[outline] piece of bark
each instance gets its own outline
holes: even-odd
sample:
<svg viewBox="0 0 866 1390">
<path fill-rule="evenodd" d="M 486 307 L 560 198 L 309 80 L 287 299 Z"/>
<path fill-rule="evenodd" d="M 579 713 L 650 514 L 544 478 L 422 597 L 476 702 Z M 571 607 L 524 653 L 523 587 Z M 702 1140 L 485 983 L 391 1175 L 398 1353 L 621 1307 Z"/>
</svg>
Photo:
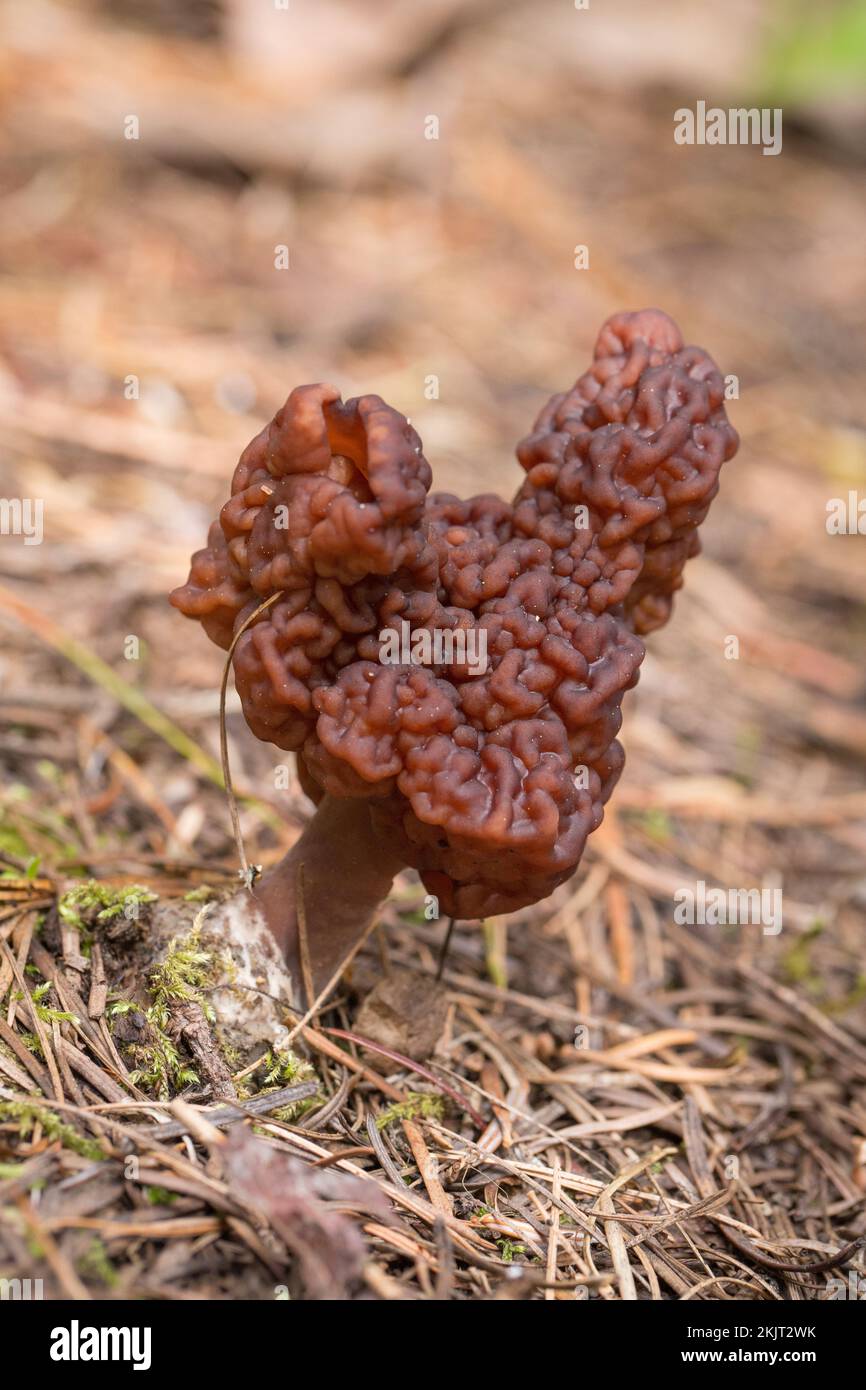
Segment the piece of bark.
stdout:
<svg viewBox="0 0 866 1390">
<path fill-rule="evenodd" d="M 94 942 L 91 951 L 91 979 L 88 1003 L 88 1014 L 91 1019 L 97 1020 L 104 1015 L 108 994 L 108 982 L 100 946 L 98 942 Z"/>
<path fill-rule="evenodd" d="M 191 1053 L 203 1079 L 209 1083 L 214 1098 L 220 1100 L 232 1100 L 237 1098 L 237 1092 L 227 1065 L 215 1041 L 201 1005 L 196 1000 L 188 999 L 173 1002 L 170 1009 L 169 1035 L 177 1042 L 183 1040 Z"/>
</svg>

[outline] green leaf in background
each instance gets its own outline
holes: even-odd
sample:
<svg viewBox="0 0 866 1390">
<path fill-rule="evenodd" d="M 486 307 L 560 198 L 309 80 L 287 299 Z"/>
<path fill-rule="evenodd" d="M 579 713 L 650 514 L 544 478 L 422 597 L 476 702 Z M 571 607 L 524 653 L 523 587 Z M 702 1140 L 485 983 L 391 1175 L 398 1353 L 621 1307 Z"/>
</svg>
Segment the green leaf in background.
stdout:
<svg viewBox="0 0 866 1390">
<path fill-rule="evenodd" d="M 831 96 L 850 96 L 859 90 L 862 96 L 866 79 L 866 4 L 861 0 L 847 0 L 819 5 L 796 3 L 787 0 L 780 10 L 778 23 L 764 60 L 760 77 L 762 86 L 770 99 L 792 101 Z"/>
</svg>

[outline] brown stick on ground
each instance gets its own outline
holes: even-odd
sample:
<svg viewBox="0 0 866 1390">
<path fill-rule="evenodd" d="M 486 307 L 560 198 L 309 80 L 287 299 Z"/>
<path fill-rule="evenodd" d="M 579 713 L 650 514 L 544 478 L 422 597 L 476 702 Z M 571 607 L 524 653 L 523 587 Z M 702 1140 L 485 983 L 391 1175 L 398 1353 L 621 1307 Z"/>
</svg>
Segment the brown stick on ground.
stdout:
<svg viewBox="0 0 866 1390">
<path fill-rule="evenodd" d="M 282 952 L 299 993 L 301 985 L 297 900 L 298 866 L 303 864 L 304 906 L 313 989 L 320 990 L 370 924 L 381 902 L 387 897 L 397 872 L 405 865 L 399 853 L 373 833 L 367 798 L 337 799 L 326 795 L 299 840 L 276 866 L 267 872 L 252 892 Z"/>
</svg>

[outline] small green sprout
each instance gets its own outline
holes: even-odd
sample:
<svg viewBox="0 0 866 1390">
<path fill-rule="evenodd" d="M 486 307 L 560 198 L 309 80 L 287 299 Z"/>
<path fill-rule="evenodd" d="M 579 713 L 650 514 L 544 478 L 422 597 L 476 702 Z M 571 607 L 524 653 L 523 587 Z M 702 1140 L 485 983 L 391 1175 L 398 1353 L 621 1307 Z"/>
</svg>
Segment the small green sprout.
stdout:
<svg viewBox="0 0 866 1390">
<path fill-rule="evenodd" d="M 68 1011 L 58 1010 L 42 1003 L 42 1001 L 51 989 L 51 983 L 44 982 L 33 989 L 30 998 L 40 1019 L 45 1022 L 70 1022 L 76 1024 L 80 1021 L 76 1015 Z M 23 991 L 15 990 L 11 995 L 17 1002 L 25 997 Z"/>
<path fill-rule="evenodd" d="M 526 1246 L 515 1242 L 508 1238 L 499 1238 L 496 1243 L 499 1249 L 501 1258 L 504 1263 L 512 1263 L 516 1256 L 526 1254 Z"/>
</svg>

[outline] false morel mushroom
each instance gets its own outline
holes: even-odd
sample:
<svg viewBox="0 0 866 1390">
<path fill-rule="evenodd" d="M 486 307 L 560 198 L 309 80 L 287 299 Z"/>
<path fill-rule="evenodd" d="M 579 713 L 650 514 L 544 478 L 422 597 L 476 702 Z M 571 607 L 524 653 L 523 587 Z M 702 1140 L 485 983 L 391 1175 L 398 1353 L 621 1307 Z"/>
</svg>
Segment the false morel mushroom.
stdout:
<svg viewBox="0 0 866 1390">
<path fill-rule="evenodd" d="M 491 493 L 465 499 L 429 491 L 432 473 L 410 422 L 375 395 L 343 402 L 331 385 L 299 386 L 240 458 L 226 505 L 172 602 L 224 649 L 265 600 L 279 595 L 239 638 L 233 653 L 235 680 L 247 722 L 256 736 L 297 755 L 299 778 L 318 809 L 294 849 L 254 890 L 272 931 L 296 968 L 298 864 L 303 864 L 304 907 L 314 974 L 319 982 L 368 923 L 401 867 L 413 866 L 442 913 L 465 920 L 508 912 L 538 902 L 573 873 L 623 767 L 620 731 L 622 694 L 636 683 L 646 634 L 666 622 L 687 560 L 699 552 L 698 530 L 716 493 L 720 466 L 736 452 L 738 439 L 725 414 L 723 377 L 704 350 L 684 346 L 677 325 L 659 310 L 615 314 L 601 329 L 591 366 L 570 391 L 552 397 L 516 453 L 527 475 L 512 504 Z"/>
</svg>

